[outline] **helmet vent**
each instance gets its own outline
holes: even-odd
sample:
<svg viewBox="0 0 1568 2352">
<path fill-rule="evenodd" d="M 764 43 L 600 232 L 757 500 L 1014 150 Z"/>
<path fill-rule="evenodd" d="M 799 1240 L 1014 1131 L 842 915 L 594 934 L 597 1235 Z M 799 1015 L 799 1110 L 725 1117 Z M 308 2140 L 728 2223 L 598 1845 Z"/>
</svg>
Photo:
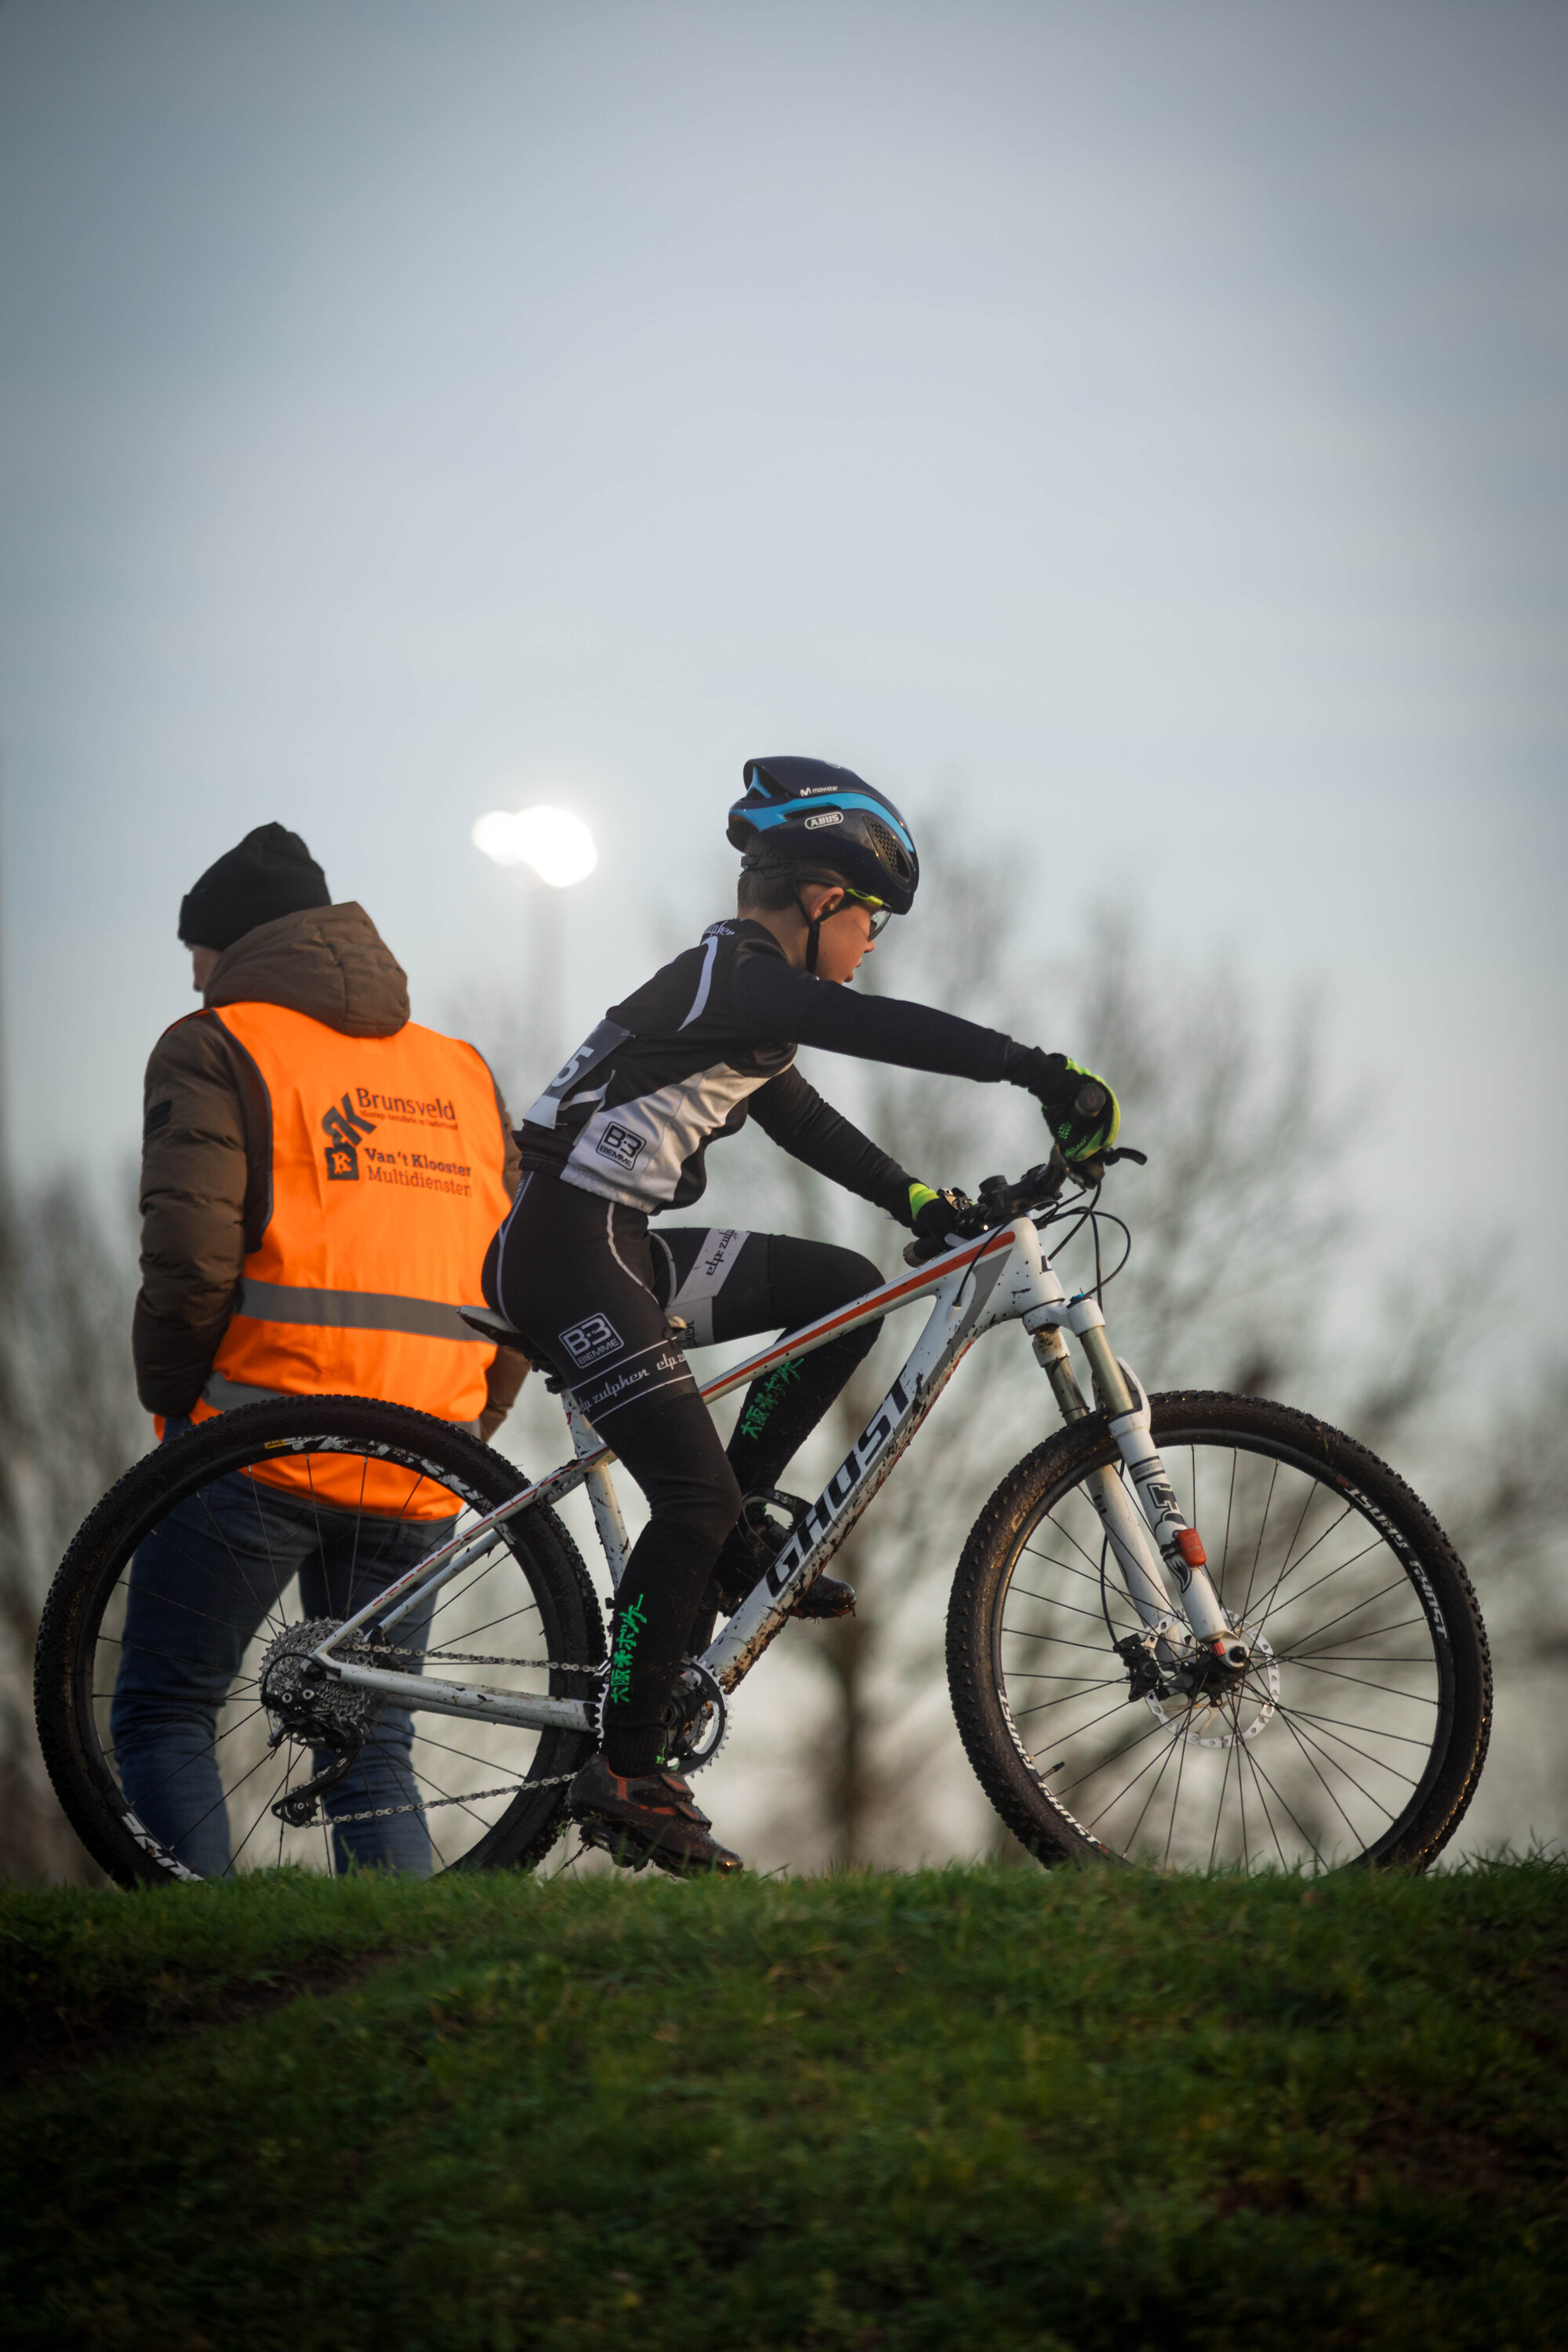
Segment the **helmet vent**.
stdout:
<svg viewBox="0 0 1568 2352">
<path fill-rule="evenodd" d="M 909 858 L 890 828 L 874 817 L 867 816 L 864 821 L 866 832 L 880 861 L 902 881 L 909 881 L 912 871 Z"/>
</svg>

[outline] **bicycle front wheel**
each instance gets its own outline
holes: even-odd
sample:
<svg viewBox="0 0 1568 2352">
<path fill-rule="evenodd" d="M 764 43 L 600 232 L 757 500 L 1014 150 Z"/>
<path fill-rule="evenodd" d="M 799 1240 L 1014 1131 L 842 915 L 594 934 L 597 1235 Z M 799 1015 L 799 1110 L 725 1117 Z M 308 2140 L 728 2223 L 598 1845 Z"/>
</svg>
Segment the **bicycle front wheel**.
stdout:
<svg viewBox="0 0 1568 2352">
<path fill-rule="evenodd" d="M 83 1524 L 55 1578 L 37 1637 L 36 1694 L 40 1745 L 62 1806 L 89 1852 L 121 1885 L 219 1876 L 289 1864 L 329 1874 L 372 1866 L 421 1875 L 458 1867 L 532 1866 L 552 1845 L 562 1821 L 565 1782 L 594 1750 L 593 1736 L 569 1728 L 527 1729 L 401 1705 L 310 1676 L 309 1650 L 434 1549 L 519 1492 L 519 1471 L 468 1433 L 413 1410 L 351 1398 L 304 1398 L 262 1402 L 212 1419 L 157 1449 L 123 1477 Z M 574 1545 L 552 1511 L 535 1507 L 507 1526 L 501 1543 L 405 1618 L 354 1654 L 398 1673 L 521 1695 L 592 1699 L 605 1647 L 602 1613 Z"/>
<path fill-rule="evenodd" d="M 1253 1654 L 1247 1674 L 1188 1698 L 1137 1694 L 1115 1643 L 1141 1630 L 1084 1482 L 1098 1470 L 1122 1475 L 1118 1450 L 1101 1413 L 1062 1432 L 1022 1462 L 999 1486 L 972 1531 L 954 1585 L 948 1622 L 949 1678 L 958 1726 L 981 1783 L 1005 1822 L 1042 1863 L 1100 1857 L 1167 1868 L 1329 1870 L 1358 1864 L 1427 1864 L 1454 1833 L 1476 1788 L 1490 1727 L 1490 1670 L 1484 1631 L 1468 1577 L 1436 1519 L 1390 1468 L 1350 1438 L 1305 1414 L 1267 1401 L 1220 1394 L 1173 1393 L 1152 1398 L 1152 1431 L 1185 1517 L 1205 1538 L 1213 1579 Z"/>
</svg>

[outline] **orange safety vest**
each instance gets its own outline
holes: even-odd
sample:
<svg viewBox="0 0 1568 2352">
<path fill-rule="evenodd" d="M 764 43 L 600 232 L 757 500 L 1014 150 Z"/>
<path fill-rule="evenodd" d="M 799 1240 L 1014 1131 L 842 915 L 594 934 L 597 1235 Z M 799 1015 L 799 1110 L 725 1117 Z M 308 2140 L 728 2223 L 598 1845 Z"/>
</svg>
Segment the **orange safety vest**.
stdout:
<svg viewBox="0 0 1568 2352">
<path fill-rule="evenodd" d="M 472 1424 L 484 1406 L 494 1348 L 460 1320 L 458 1304 L 483 1305 L 479 1276 L 488 1244 L 510 1206 L 503 1179 L 505 1143 L 491 1073 L 473 1047 L 410 1023 L 391 1037 L 354 1038 L 296 1011 L 260 1002 L 223 1006 L 215 1016 L 250 1057 L 271 1110 L 270 1213 L 258 1247 L 246 1256 L 238 1306 L 218 1349 L 195 1420 L 268 1396 L 345 1393 L 401 1402 L 458 1423 Z M 416 1517 L 449 1517 L 455 1497 L 393 1465 L 321 1454 L 277 1463 L 251 1475 L 326 1503 Z"/>
</svg>

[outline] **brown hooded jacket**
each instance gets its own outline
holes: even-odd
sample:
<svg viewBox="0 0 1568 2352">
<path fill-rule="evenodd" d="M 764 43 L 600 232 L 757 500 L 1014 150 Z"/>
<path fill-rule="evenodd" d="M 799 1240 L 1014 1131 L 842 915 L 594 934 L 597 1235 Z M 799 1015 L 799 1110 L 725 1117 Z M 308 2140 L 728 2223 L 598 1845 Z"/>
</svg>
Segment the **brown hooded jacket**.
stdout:
<svg viewBox="0 0 1568 2352">
<path fill-rule="evenodd" d="M 272 1003 L 356 1037 L 394 1035 L 410 1018 L 405 975 L 359 905 L 347 902 L 289 914 L 247 932 L 220 956 L 204 993 L 205 1011 L 176 1022 L 157 1042 L 146 1069 L 142 1177 L 142 1287 L 135 1305 L 132 1342 L 138 1392 L 148 1412 L 171 1417 L 188 1413 L 200 1393 L 236 1306 L 245 1255 L 258 1247 L 269 1210 L 272 1140 L 247 1058 L 211 1012 L 227 1003 Z M 480 1432 L 488 1440 L 510 1409 L 529 1368 L 526 1357 L 502 1349 L 490 1367 Z M 498 1088 L 497 1107 L 505 1144 L 504 1189 L 514 1195 L 520 1171 L 510 1121 Z"/>
</svg>

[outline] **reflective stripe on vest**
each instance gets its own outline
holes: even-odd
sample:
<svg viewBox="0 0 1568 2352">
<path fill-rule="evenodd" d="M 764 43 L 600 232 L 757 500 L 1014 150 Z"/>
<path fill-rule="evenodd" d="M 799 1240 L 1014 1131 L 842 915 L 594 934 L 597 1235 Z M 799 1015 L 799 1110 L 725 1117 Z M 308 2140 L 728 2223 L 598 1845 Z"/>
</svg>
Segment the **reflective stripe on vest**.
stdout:
<svg viewBox="0 0 1568 2352">
<path fill-rule="evenodd" d="M 465 1323 L 456 1307 L 434 1300 L 364 1291 L 312 1289 L 246 1278 L 242 1283 L 239 1313 L 259 1319 L 306 1325 L 325 1328 L 392 1331 L 485 1346 L 492 1344 Z"/>
<path fill-rule="evenodd" d="M 196 1417 L 268 1395 L 351 1394 L 404 1403 L 468 1429 L 483 1411 L 493 1346 L 460 1320 L 459 1305 L 482 1305 L 480 1275 L 486 1250 L 509 1205 L 503 1180 L 505 1143 L 491 1073 L 472 1047 L 410 1023 L 390 1038 L 355 1038 L 280 1005 L 226 1005 L 213 1014 L 250 1058 L 267 1097 L 271 1125 L 270 1214 L 257 1248 L 246 1256 L 239 1303 L 222 1340 Z M 326 1499 L 411 1516 L 450 1516 L 453 1497 L 387 1465 L 324 1455 L 270 1465 L 258 1476 Z"/>
</svg>

